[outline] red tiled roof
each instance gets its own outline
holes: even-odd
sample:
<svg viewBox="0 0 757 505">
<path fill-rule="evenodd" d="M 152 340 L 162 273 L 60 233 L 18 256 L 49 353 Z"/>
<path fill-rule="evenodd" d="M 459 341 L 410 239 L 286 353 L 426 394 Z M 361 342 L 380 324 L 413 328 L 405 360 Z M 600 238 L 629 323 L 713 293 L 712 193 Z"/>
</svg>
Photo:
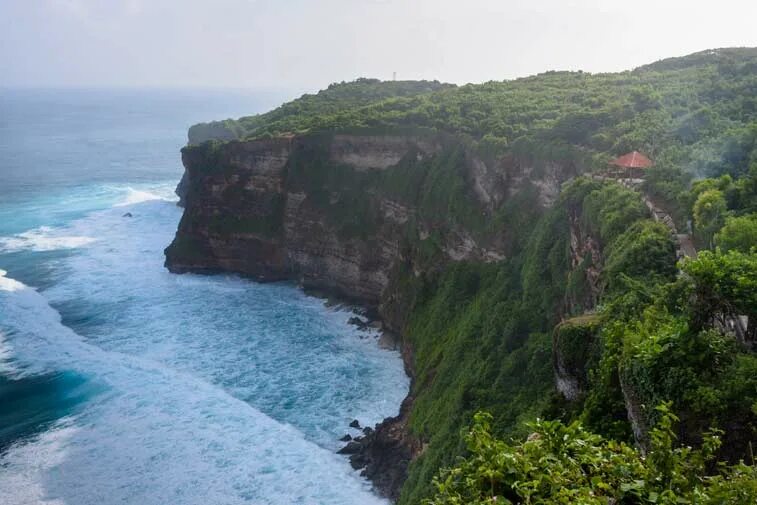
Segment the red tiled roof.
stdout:
<svg viewBox="0 0 757 505">
<path fill-rule="evenodd" d="M 653 162 L 644 155 L 636 151 L 632 152 L 619 157 L 611 161 L 610 164 L 626 168 L 647 168 L 652 166 Z"/>
</svg>

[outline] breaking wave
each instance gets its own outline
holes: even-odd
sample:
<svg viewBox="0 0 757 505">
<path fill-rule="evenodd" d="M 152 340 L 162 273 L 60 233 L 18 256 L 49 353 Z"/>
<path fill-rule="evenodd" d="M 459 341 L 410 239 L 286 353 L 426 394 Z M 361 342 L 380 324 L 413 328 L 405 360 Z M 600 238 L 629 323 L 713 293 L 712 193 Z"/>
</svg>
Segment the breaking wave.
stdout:
<svg viewBox="0 0 757 505">
<path fill-rule="evenodd" d="M 15 252 L 25 250 L 29 250 L 37 252 L 79 248 L 87 245 L 97 240 L 93 237 L 81 236 L 67 236 L 61 235 L 54 228 L 43 226 L 38 228 L 9 237 L 0 237 L 0 252 Z"/>
<path fill-rule="evenodd" d="M 293 286 L 283 284 L 261 285 L 230 276 L 171 275 L 162 267 L 162 250 L 169 241 L 182 211 L 158 193 L 138 191 L 125 197 L 140 201 L 95 212 L 60 229 L 46 230 L 28 247 L 76 245 L 76 253 L 59 260 L 61 273 L 53 286 L 41 292 L 3 275 L 0 280 L 0 372 L 12 382 L 52 376 L 34 387 L 56 388 L 36 410 L 56 410 L 39 415 L 46 423 L 13 442 L 0 456 L 0 482 L 4 503 L 98 504 L 123 502 L 147 504 L 204 504 L 211 503 L 322 504 L 383 503 L 343 457 L 333 453 L 353 417 L 368 425 L 395 414 L 409 386 L 398 354 L 378 348 L 375 337 L 346 324 L 351 311 L 327 309 L 321 300 L 305 296 Z M 59 406 L 52 399 L 64 398 L 68 403 Z"/>
</svg>

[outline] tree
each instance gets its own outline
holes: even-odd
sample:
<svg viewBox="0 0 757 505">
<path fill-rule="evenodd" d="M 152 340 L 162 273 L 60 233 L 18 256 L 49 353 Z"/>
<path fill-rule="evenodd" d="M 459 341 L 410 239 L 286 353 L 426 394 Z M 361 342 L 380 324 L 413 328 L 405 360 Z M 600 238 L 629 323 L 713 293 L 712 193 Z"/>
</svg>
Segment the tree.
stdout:
<svg viewBox="0 0 757 505">
<path fill-rule="evenodd" d="M 749 214 L 739 217 L 730 217 L 726 218 L 725 224 L 721 230 L 715 235 L 715 242 L 723 251 L 735 250 L 747 253 L 757 248 L 757 214 Z"/>
<path fill-rule="evenodd" d="M 742 315 L 748 316 L 748 326 L 744 340 L 753 342 L 757 336 L 757 253 L 743 253 L 736 250 L 726 252 L 716 251 L 702 251 L 697 258 L 684 260 L 681 264 L 682 271 L 690 277 L 694 284 L 694 298 L 692 302 L 693 320 L 695 327 L 702 327 L 713 318 L 723 316 L 732 318 Z"/>
<path fill-rule="evenodd" d="M 735 208 L 740 212 L 757 213 L 757 160 L 751 163 L 748 173 L 736 181 L 735 188 L 735 197 L 736 203 Z"/>
<path fill-rule="evenodd" d="M 538 421 L 530 426 L 534 431 L 523 443 L 511 445 L 494 437 L 491 432 L 491 416 L 482 413 L 476 414 L 473 426 L 465 437 L 470 455 L 455 467 L 444 471 L 434 481 L 438 491 L 425 505 L 567 504 L 602 505 L 613 503 L 673 505 L 682 503 L 715 504 L 757 503 L 757 467 L 741 463 L 730 467 L 720 466 L 720 475 L 710 476 L 707 472 L 721 443 L 717 430 L 706 433 L 700 450 L 676 446 L 675 425 L 679 419 L 669 410 L 669 404 L 657 406 L 661 419 L 651 432 L 651 449 L 645 457 L 639 450 L 624 443 L 605 439 L 586 430 L 578 422 L 567 425 L 557 421 Z"/>
<path fill-rule="evenodd" d="M 723 226 L 727 211 L 726 202 L 722 191 L 715 189 L 708 189 L 700 194 L 696 200 L 693 209 L 694 222 L 697 230 L 701 235 L 708 247 L 712 247 L 713 235 Z"/>
</svg>

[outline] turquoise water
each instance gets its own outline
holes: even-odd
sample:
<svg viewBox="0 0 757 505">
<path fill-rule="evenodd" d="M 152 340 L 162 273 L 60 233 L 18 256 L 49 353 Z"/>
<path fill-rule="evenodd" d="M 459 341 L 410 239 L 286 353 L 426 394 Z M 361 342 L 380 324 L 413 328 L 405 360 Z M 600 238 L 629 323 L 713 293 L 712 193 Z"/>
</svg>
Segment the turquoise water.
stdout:
<svg viewBox="0 0 757 505">
<path fill-rule="evenodd" d="M 365 425 L 395 414 L 409 386 L 398 353 L 378 348 L 375 335 L 363 333 L 347 324 L 351 311 L 330 308 L 288 284 L 258 284 L 231 276 L 170 275 L 163 267 L 163 249 L 170 242 L 181 214 L 172 191 L 181 174 L 178 150 L 185 141 L 187 126 L 197 121 L 238 115 L 270 107 L 279 97 L 236 93 L 140 91 L 4 91 L 0 91 L 0 384 L 0 493 L 2 504 L 270 504 L 313 503 L 336 504 L 382 503 L 342 456 L 334 454 L 353 417 Z"/>
</svg>

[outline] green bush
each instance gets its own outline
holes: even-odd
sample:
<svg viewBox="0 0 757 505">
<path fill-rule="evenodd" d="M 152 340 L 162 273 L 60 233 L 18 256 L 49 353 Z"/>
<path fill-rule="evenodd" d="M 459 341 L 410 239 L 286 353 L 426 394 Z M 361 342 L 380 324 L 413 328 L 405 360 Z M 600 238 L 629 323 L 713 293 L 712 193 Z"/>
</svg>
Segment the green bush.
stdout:
<svg viewBox="0 0 757 505">
<path fill-rule="evenodd" d="M 616 184 L 606 184 L 588 194 L 583 203 L 583 219 L 588 229 L 596 233 L 606 246 L 638 220 L 647 217 L 649 213 L 638 193 Z"/>
<path fill-rule="evenodd" d="M 757 248 L 757 213 L 736 217 L 726 217 L 725 224 L 715 236 L 715 244 L 725 251 L 734 250 L 746 253 L 753 251 Z"/>
<path fill-rule="evenodd" d="M 607 257 L 603 274 L 610 293 L 618 293 L 625 289 L 626 285 L 622 282 L 623 276 L 631 277 L 645 282 L 658 283 L 672 280 L 676 274 L 675 259 L 675 246 L 668 229 L 665 225 L 649 220 L 639 220 L 633 224 L 610 244 L 605 251 Z"/>
<path fill-rule="evenodd" d="M 477 413 L 472 426 L 464 437 L 470 455 L 453 467 L 443 471 L 435 480 L 436 492 L 433 498 L 423 501 L 427 505 L 561 504 L 607 505 L 612 503 L 674 505 L 685 503 L 735 505 L 757 502 L 757 467 L 741 464 L 720 467 L 715 475 L 710 473 L 715 454 L 721 442 L 718 431 L 707 432 L 700 450 L 675 445 L 675 424 L 678 419 L 670 410 L 668 403 L 658 406 L 660 420 L 651 433 L 651 448 L 646 455 L 634 447 L 593 434 L 577 423 L 566 425 L 556 421 L 537 421 L 529 425 L 532 432 L 524 442 L 512 445 L 493 436 L 490 414 Z"/>
</svg>

